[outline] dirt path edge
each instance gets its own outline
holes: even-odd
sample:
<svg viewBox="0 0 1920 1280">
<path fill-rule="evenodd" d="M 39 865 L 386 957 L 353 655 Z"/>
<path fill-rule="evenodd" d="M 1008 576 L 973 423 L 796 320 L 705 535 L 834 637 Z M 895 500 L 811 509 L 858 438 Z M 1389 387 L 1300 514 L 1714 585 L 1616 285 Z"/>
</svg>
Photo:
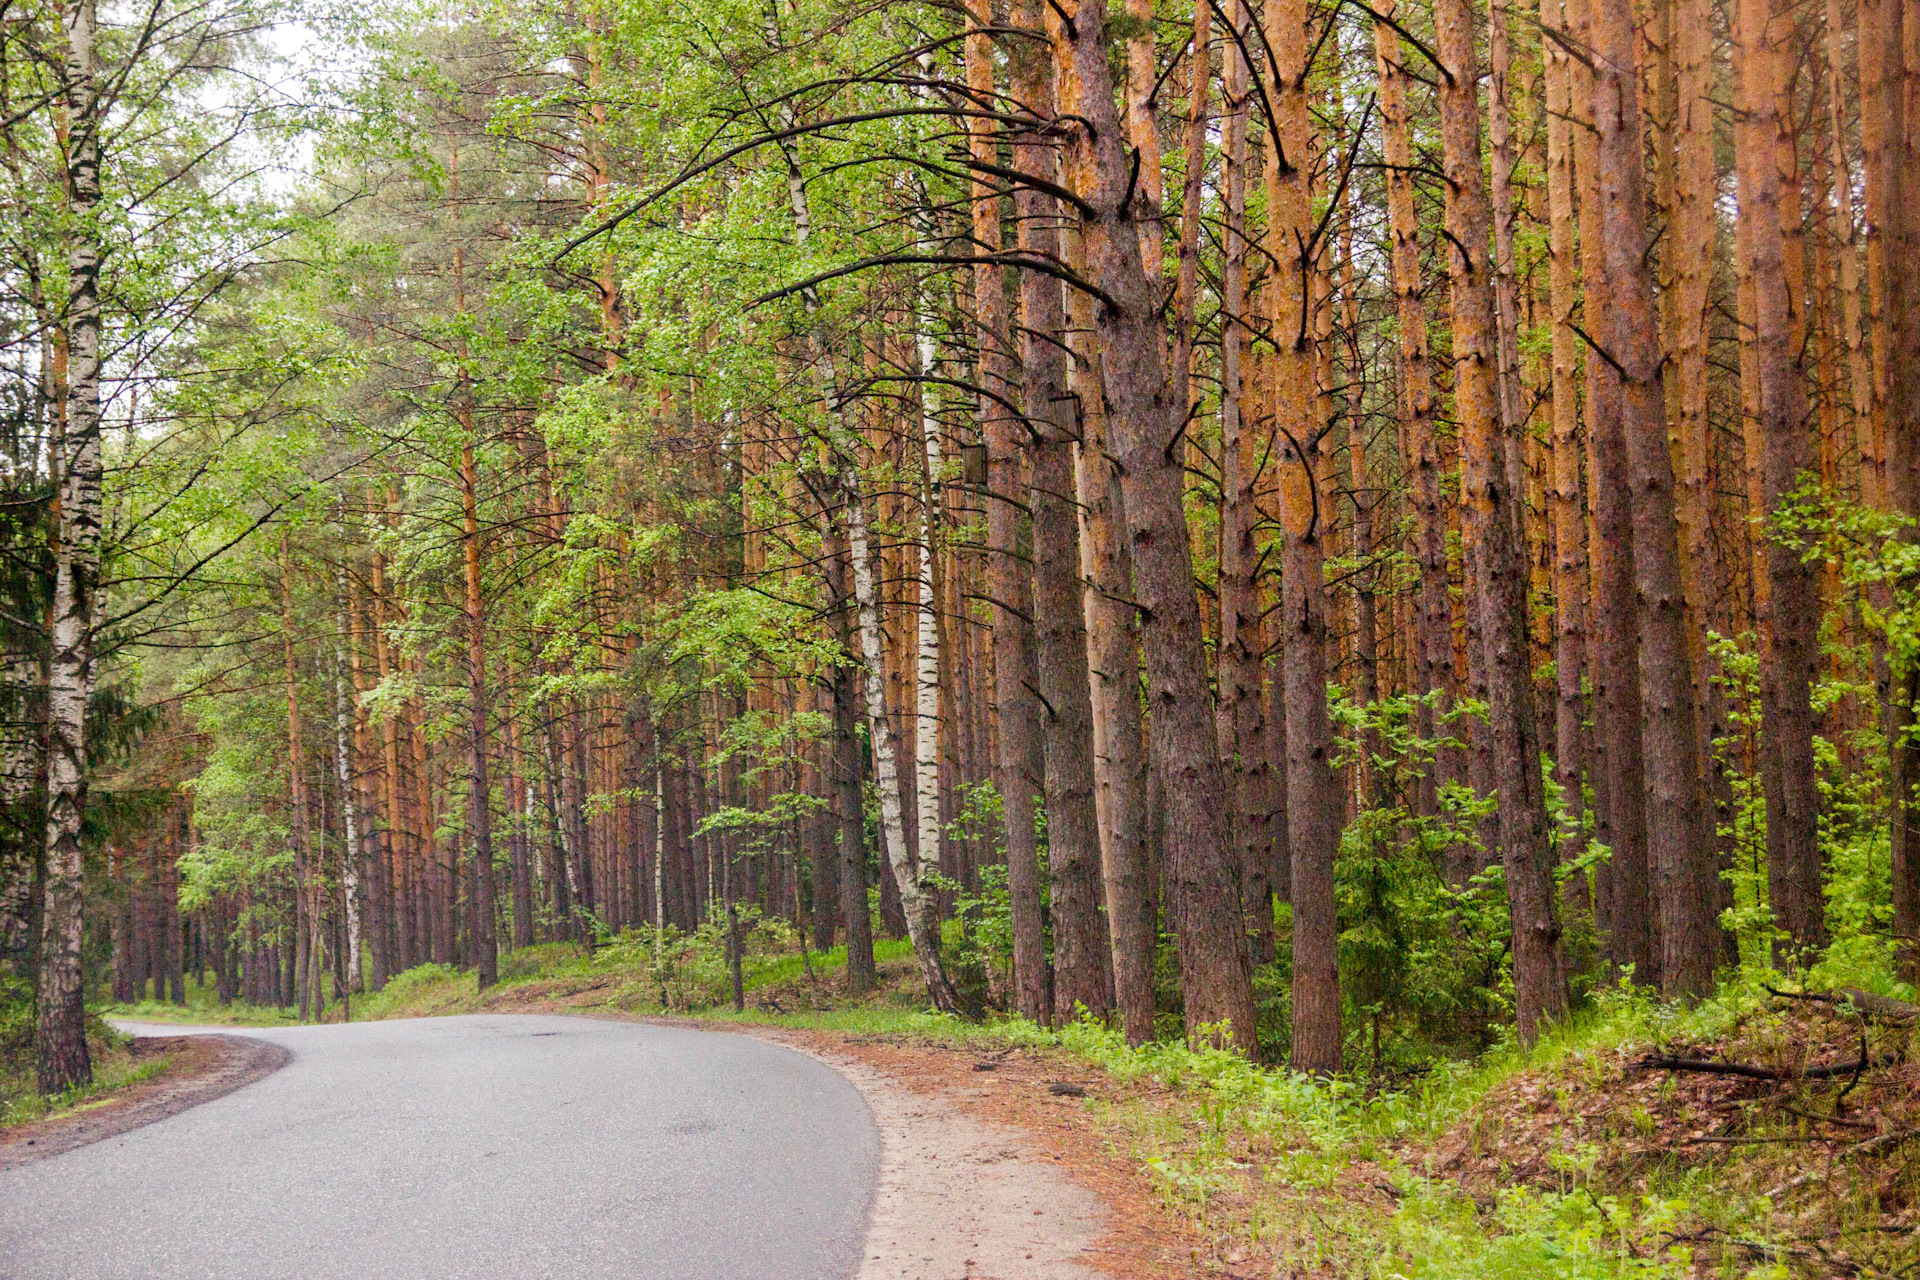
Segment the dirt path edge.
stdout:
<svg viewBox="0 0 1920 1280">
<path fill-rule="evenodd" d="M 0 1171 L 53 1157 L 89 1144 L 117 1136 L 222 1097 L 272 1074 L 292 1059 L 291 1051 L 277 1044 L 248 1036 L 198 1034 L 172 1038 L 182 1043 L 169 1050 L 200 1059 L 175 1066 L 156 1079 L 137 1084 L 99 1105 L 19 1126 L 0 1139 Z"/>
<path fill-rule="evenodd" d="M 939 1096 L 915 1092 L 859 1059 L 778 1029 L 738 1028 L 742 1031 L 822 1061 L 861 1091 L 882 1137 L 881 1163 L 858 1280 L 1105 1280 L 1088 1253 L 1105 1233 L 1109 1214 L 1099 1197 L 1054 1166 L 1022 1156 L 1031 1141 L 1021 1130 L 971 1117 Z"/>
<path fill-rule="evenodd" d="M 1109 1273 L 1097 1264 L 1096 1249 L 1113 1218 L 1102 1198 L 1062 1169 L 1030 1156 L 1031 1136 L 1016 1127 L 973 1117 L 937 1094 L 916 1091 L 886 1072 L 832 1046 L 831 1036 L 766 1026 L 550 1006 L 537 1011 L 750 1036 L 811 1057 L 838 1072 L 861 1092 L 881 1137 L 881 1161 L 860 1265 L 852 1280 L 1108 1280 Z"/>
</svg>

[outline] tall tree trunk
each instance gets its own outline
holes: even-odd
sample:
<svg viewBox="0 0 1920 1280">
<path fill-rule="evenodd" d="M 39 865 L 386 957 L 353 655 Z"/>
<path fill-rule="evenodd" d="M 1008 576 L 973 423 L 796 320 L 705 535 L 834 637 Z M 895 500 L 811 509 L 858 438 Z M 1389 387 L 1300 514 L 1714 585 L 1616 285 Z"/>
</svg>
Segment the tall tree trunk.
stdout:
<svg viewBox="0 0 1920 1280">
<path fill-rule="evenodd" d="M 1581 310 L 1590 349 L 1586 363 L 1589 499 L 1592 511 L 1589 545 L 1595 648 L 1591 663 L 1596 786 L 1595 837 L 1611 850 L 1601 903 L 1609 932 L 1609 956 L 1617 966 L 1630 966 L 1641 983 L 1658 982 L 1648 878 L 1643 786 L 1640 776 L 1642 710 L 1634 608 L 1635 576 L 1631 494 L 1620 411 L 1619 377 L 1613 365 L 1593 344 L 1605 341 L 1595 332 L 1611 310 L 1612 286 L 1607 266 L 1598 142 L 1593 127 L 1577 127 L 1575 134 L 1575 174 L 1578 191 L 1583 300 Z M 1577 60 L 1572 68 L 1573 108 L 1581 126 L 1593 125 L 1597 79 L 1591 65 Z M 1592 46 L 1592 0 L 1566 0 L 1565 9 L 1577 47 Z"/>
<path fill-rule="evenodd" d="M 390 862 L 385 855 L 383 834 L 375 830 L 377 809 L 376 773 L 384 774 L 371 761 L 367 712 L 363 699 L 367 689 L 367 677 L 362 658 L 367 646 L 368 609 L 376 607 L 370 600 L 364 610 L 353 592 L 358 583 L 350 574 L 347 601 L 349 643 L 348 652 L 352 686 L 353 748 L 356 765 L 355 784 L 362 826 L 362 867 L 365 880 L 370 963 L 369 990 L 380 991 L 395 970 Z"/>
<path fill-rule="evenodd" d="M 1156 924 L 1151 885 L 1146 763 L 1141 712 L 1136 613 L 1131 603 L 1132 577 L 1119 475 L 1108 451 L 1109 433 L 1099 364 L 1092 344 L 1092 299 L 1075 290 L 1068 297 L 1068 340 L 1073 362 L 1068 385 L 1080 409 L 1079 443 L 1075 455 L 1090 684 L 1096 796 L 1115 999 L 1130 1044 L 1140 1045 L 1153 1037 Z M 1069 264 L 1077 273 L 1086 270 L 1085 243 L 1077 225 L 1068 227 Z M 1200 0 L 1197 12 L 1206 13 L 1207 0 Z"/>
<path fill-rule="evenodd" d="M 472 847 L 472 869 L 468 895 L 470 936 L 479 989 L 484 990 L 498 980 L 493 871 L 493 852 L 488 741 L 488 700 L 486 683 L 485 612 L 481 572 L 481 538 L 478 517 L 477 472 L 470 394 L 464 369 L 456 408 L 462 427 L 460 472 L 463 524 L 464 596 L 467 638 L 469 788 L 468 793 L 468 824 Z"/>
<path fill-rule="evenodd" d="M 973 284 L 983 436 L 987 457 L 986 479 L 987 593 L 992 602 L 991 631 L 996 721 L 993 781 L 1002 802 L 1013 936 L 1014 1011 L 1038 1022 L 1046 1019 L 1049 986 L 1042 928 L 1034 817 L 1041 746 L 1032 642 L 1030 583 L 1020 548 L 1022 486 L 1017 420 L 1011 413 L 1010 371 L 1016 361 L 1003 270 L 985 261 L 975 267 Z M 985 32 L 996 26 L 989 0 L 971 0 L 965 60 L 971 89 L 987 101 L 996 93 L 992 37 Z M 975 178 L 971 210 L 973 239 L 982 258 L 999 252 L 1002 245 L 1000 194 L 991 180 Z M 972 120 L 970 146 L 975 165 L 997 165 L 997 147 L 992 121 Z"/>
<path fill-rule="evenodd" d="M 859 996 L 872 989 L 876 982 L 864 845 L 864 816 L 861 781 L 861 753 L 856 731 L 858 696 L 856 669 L 850 662 L 837 665 L 832 676 L 834 738 L 831 767 L 839 852 L 841 911 L 846 933 L 846 980 L 848 995 Z M 848 588 L 845 539 L 829 510 L 821 511 L 828 589 L 834 603 L 832 620 L 842 651 L 852 655 L 851 592 Z"/>
<path fill-rule="evenodd" d="M 361 924 L 359 906 L 359 873 L 362 856 L 360 819 L 355 785 L 357 768 L 351 733 L 352 713 L 347 680 L 347 662 L 342 643 L 351 630 L 346 618 L 341 616 L 334 657 L 335 729 L 336 778 L 340 789 L 344 836 L 341 866 L 341 881 L 345 921 L 346 971 L 347 989 L 361 988 Z M 344 562 L 336 569 L 336 586 L 343 614 L 349 605 Z"/>
<path fill-rule="evenodd" d="M 1468 571 L 1468 609 L 1476 617 L 1488 687 L 1488 726 L 1499 805 L 1498 839 L 1511 919 L 1516 1015 L 1521 1042 L 1530 1044 L 1543 1023 L 1564 1017 L 1566 1003 L 1529 668 L 1525 562 L 1520 535 L 1497 385 L 1498 338 L 1494 302 L 1483 255 L 1489 240 L 1489 214 L 1480 161 L 1477 78 L 1472 12 L 1466 0 L 1440 0 L 1436 8 L 1437 48 L 1442 66 L 1441 109 L 1450 264 L 1456 413 L 1461 428 L 1463 537 Z"/>
<path fill-rule="evenodd" d="M 1238 910 L 1239 886 L 1221 806 L 1225 793 L 1213 738 L 1201 627 L 1184 506 L 1184 457 L 1175 447 L 1185 420 L 1185 406 L 1172 403 L 1159 315 L 1162 293 L 1157 272 L 1148 274 L 1140 255 L 1139 223 L 1159 211 L 1145 208 L 1115 109 L 1105 0 L 1076 0 L 1055 35 L 1061 110 L 1083 119 L 1070 128 L 1069 167 L 1076 192 L 1085 202 L 1082 215 L 1091 281 L 1102 293 L 1094 325 L 1104 358 L 1106 411 L 1121 481 L 1139 604 L 1144 609 L 1141 644 L 1147 670 L 1152 752 L 1165 786 L 1166 875 L 1179 948 L 1186 1023 L 1191 1034 L 1226 1025 L 1240 1051 L 1253 1053 L 1258 1043 L 1246 944 Z"/>
<path fill-rule="evenodd" d="M 1679 469 L 1676 512 L 1680 527 L 1682 580 L 1688 618 L 1687 634 L 1700 723 L 1700 747 L 1717 862 L 1724 867 L 1732 858 L 1733 797 L 1731 779 L 1712 744 L 1729 733 L 1728 707 L 1716 664 L 1706 645 L 1708 631 L 1728 629 L 1721 568 L 1713 539 L 1712 514 L 1716 499 L 1708 405 L 1708 320 L 1719 220 L 1714 206 L 1718 195 L 1713 105 L 1712 24 L 1707 0 L 1674 0 L 1671 29 L 1674 48 L 1674 152 L 1670 227 L 1663 250 L 1670 278 L 1668 296 L 1671 402 L 1676 415 Z M 1731 883 L 1716 879 L 1718 906 L 1731 906 Z M 1734 960 L 1731 935 L 1723 933 L 1723 959 Z"/>
<path fill-rule="evenodd" d="M 102 515 L 100 244 L 93 214 L 101 200 L 101 118 L 95 48 L 96 0 L 66 0 L 60 14 L 66 47 L 63 84 L 67 125 L 66 182 L 69 215 L 68 280 L 65 319 L 68 371 L 58 446 L 58 513 L 55 534 L 48 700 L 47 826 L 35 1042 L 36 1077 L 40 1091 L 50 1095 L 93 1080 L 85 1032 L 83 964 L 83 855 L 81 836 L 87 796 L 86 716 L 93 686 L 94 624 Z"/>
<path fill-rule="evenodd" d="M 1600 319 L 1599 342 L 1615 371 L 1630 480 L 1643 723 L 1642 773 L 1647 797 L 1648 861 L 1657 878 L 1662 987 L 1674 996 L 1699 997 L 1709 990 L 1720 951 L 1716 930 L 1718 864 L 1708 827 L 1682 586 L 1673 476 L 1660 372 L 1662 360 L 1655 317 L 1631 0 L 1594 0 L 1595 112 L 1605 263 L 1612 303 Z"/>
<path fill-rule="evenodd" d="M 886 666 L 866 504 L 859 468 L 860 440 L 846 420 L 837 391 L 833 360 L 821 333 L 807 335 L 817 390 L 830 407 L 822 470 L 829 470 L 840 500 L 848 553 L 869 731 L 880 803 L 883 862 L 890 867 L 912 945 L 930 1000 L 938 1010 L 953 1011 L 958 1003 L 941 961 L 939 924 L 934 896 L 925 884 L 919 853 L 907 844 L 896 740 L 886 698 Z M 796 246 L 806 248 L 813 221 L 808 195 L 795 151 L 785 149 L 790 210 L 793 217 Z M 809 290 L 805 300 L 809 315 L 817 312 L 817 299 Z"/>
<path fill-rule="evenodd" d="M 317 1019 L 320 992 L 314 978 L 319 971 L 313 955 L 317 935 L 318 877 L 314 864 L 306 784 L 302 722 L 298 694 L 292 566 L 287 539 L 283 533 L 279 550 L 283 592 L 281 622 L 289 773 L 289 842 L 293 865 L 296 927 L 294 955 L 300 1021 L 307 1021 L 310 1015 Z"/>
<path fill-rule="evenodd" d="M 1909 517 L 1920 510 L 1920 486 L 1916 486 L 1915 468 L 1920 462 L 1920 378 L 1920 282 L 1913 281 L 1911 266 L 1920 247 L 1920 214 L 1915 211 L 1920 139 L 1920 66 L 1913 65 L 1920 14 L 1901 0 L 1860 0 L 1858 40 L 1862 146 L 1865 176 L 1869 327 L 1874 378 L 1874 431 L 1885 447 L 1887 504 Z M 1888 727 L 1893 795 L 1892 836 L 1893 933 L 1903 940 L 1902 971 L 1911 978 L 1920 969 L 1920 843 L 1915 833 L 1920 821 L 1915 785 L 1920 782 L 1920 751 L 1911 740 L 1916 705 L 1920 700 L 1920 665 L 1907 660 L 1893 673 Z"/>
<path fill-rule="evenodd" d="M 1267 255 L 1273 264 L 1268 291 L 1268 321 L 1276 351 L 1268 389 L 1274 426 L 1283 548 L 1280 624 L 1285 633 L 1283 665 L 1293 920 L 1292 1067 L 1300 1072 L 1329 1073 L 1339 1070 L 1341 1035 L 1334 872 L 1342 804 L 1332 760 L 1333 738 L 1327 703 L 1328 624 L 1324 569 L 1325 544 L 1332 527 L 1333 494 L 1319 468 L 1321 434 L 1327 426 L 1315 383 L 1313 215 L 1309 188 L 1312 144 L 1307 82 L 1311 37 L 1305 0 L 1267 0 L 1262 20 L 1272 58 L 1273 133 L 1266 158 Z"/>
<path fill-rule="evenodd" d="M 1586 723 L 1588 711 L 1583 683 L 1589 667 L 1588 586 L 1578 403 L 1578 336 L 1575 332 L 1576 274 L 1570 54 L 1552 37 L 1543 40 L 1548 169 L 1553 446 L 1550 500 L 1554 541 L 1555 655 L 1556 686 L 1554 770 L 1562 795 L 1561 861 L 1577 857 L 1583 831 L 1583 792 L 1588 762 Z M 1542 0 L 1541 23 L 1551 33 L 1565 28 L 1564 0 Z M 1575 901 L 1584 899 L 1585 875 L 1568 888 Z"/>
<path fill-rule="evenodd" d="M 1217 733 L 1220 753 L 1232 797 L 1232 835 L 1254 964 L 1270 962 L 1275 955 L 1274 918 L 1269 872 L 1272 855 L 1272 763 L 1264 694 L 1265 645 L 1261 596 L 1260 479 L 1267 452 L 1254 425 L 1261 415 L 1250 411 L 1245 356 L 1251 331 L 1247 291 L 1247 197 L 1250 78 L 1245 49 L 1253 48 L 1255 36 L 1246 0 L 1235 0 L 1229 11 L 1230 32 L 1224 52 L 1222 147 L 1224 223 L 1221 335 L 1221 499 L 1219 549 L 1219 619 L 1216 637 Z"/>
<path fill-rule="evenodd" d="M 936 570 L 940 549 L 943 490 L 941 432 L 935 399 L 936 351 L 930 302 L 923 297 L 917 343 L 922 381 L 922 446 L 925 471 L 923 494 L 922 544 L 918 574 L 919 600 L 916 612 L 915 755 L 915 793 L 918 830 L 917 851 L 923 865 L 938 866 L 943 843 L 940 744 L 943 721 L 941 714 L 941 640 L 939 580 Z"/>
<path fill-rule="evenodd" d="M 525 766 L 521 756 L 522 738 L 514 717 L 509 714 L 504 721 L 504 753 L 508 769 L 506 804 L 511 817 L 509 838 L 513 907 L 513 946 L 520 949 L 535 943 L 534 918 L 536 912 L 531 853 L 531 799 L 525 777 Z M 651 852 L 652 842 L 645 842 L 645 847 Z"/>
<path fill-rule="evenodd" d="M 841 480 L 858 634 L 863 661 L 866 709 L 880 803 L 883 860 L 891 867 L 913 949 L 930 998 L 937 1009 L 952 1012 L 958 1005 L 942 966 L 939 953 L 939 923 L 934 913 L 932 895 L 923 882 L 923 868 L 907 845 L 900 801 L 897 748 L 886 705 L 881 631 L 866 512 L 857 471 L 850 458 L 843 463 Z M 853 446 L 850 432 L 841 429 L 839 449 L 849 453 Z"/>
<path fill-rule="evenodd" d="M 1454 668 L 1452 607 L 1442 506 L 1441 465 L 1434 433 L 1435 413 L 1412 166 L 1413 158 L 1406 93 L 1409 76 L 1393 21 L 1397 8 L 1392 0 L 1384 0 L 1374 29 L 1387 194 L 1398 338 L 1398 370 L 1407 435 L 1407 463 L 1413 474 L 1414 548 L 1419 570 L 1418 600 L 1414 613 L 1414 692 L 1425 696 L 1416 714 L 1416 734 L 1427 740 L 1453 731 L 1439 727 L 1437 716 L 1450 710 Z M 1438 750 L 1433 769 L 1421 779 L 1417 803 L 1423 816 L 1439 813 L 1438 787 L 1462 779 L 1463 766 L 1458 749 L 1450 745 Z"/>
<path fill-rule="evenodd" d="M 1079 428 L 1067 388 L 1066 339 L 1059 281 L 1033 270 L 1021 273 L 1022 385 L 1026 429 L 1031 433 L 1028 498 L 1032 533 L 1032 612 L 1038 699 L 1044 734 L 1044 784 L 1053 945 L 1053 981 L 1045 1012 L 1068 1019 L 1078 1006 L 1102 1018 L 1112 1006 L 1105 926 L 1101 913 L 1098 830 L 1094 800 L 1092 711 L 1083 603 L 1078 575 L 1080 556 L 1071 449 Z M 1053 70 L 1046 50 L 1024 41 L 1012 48 L 1013 93 L 1042 125 L 1015 134 L 1014 168 L 1050 184 L 1059 181 L 1054 148 L 1040 130 L 1054 115 Z M 1062 259 L 1057 200 L 1024 182 L 1014 189 L 1019 251 L 1035 259 Z M 1046 10 L 1038 0 L 1023 0 L 1015 19 L 1032 29 L 1046 24 Z"/>
<path fill-rule="evenodd" d="M 1847 153 L 1847 88 L 1841 0 L 1826 0 L 1826 37 L 1828 61 L 1828 105 L 1832 152 L 1830 196 L 1835 227 L 1841 331 L 1848 367 L 1848 399 L 1859 462 L 1859 489 L 1863 504 L 1884 509 L 1884 458 L 1873 428 L 1873 387 L 1870 360 L 1863 328 L 1859 242 L 1856 229 L 1853 180 Z M 1876 670 L 1885 664 L 1884 637 L 1876 640 Z"/>
<path fill-rule="evenodd" d="M 1746 121 L 1738 136 L 1740 214 L 1748 224 L 1746 267 L 1754 296 L 1755 350 L 1764 456 L 1762 465 L 1766 546 L 1765 561 L 1769 607 L 1761 619 L 1771 660 L 1762 667 L 1763 749 L 1777 756 L 1773 769 L 1766 771 L 1768 886 L 1775 924 L 1784 930 L 1794 951 L 1824 942 L 1810 689 L 1818 656 L 1819 601 L 1813 568 L 1804 562 L 1802 540 L 1771 524 L 1811 465 L 1807 398 L 1792 325 L 1781 200 L 1781 173 L 1776 162 L 1788 124 L 1780 115 L 1776 79 L 1788 51 L 1779 47 L 1786 23 L 1770 20 L 1768 0 L 1739 0 L 1736 33 Z"/>
<path fill-rule="evenodd" d="M 1355 224 L 1350 180 L 1341 182 L 1339 192 L 1339 222 L 1340 290 L 1345 353 L 1344 402 L 1353 513 L 1352 527 L 1354 655 L 1356 665 L 1355 698 L 1360 707 L 1372 709 L 1381 697 L 1377 626 L 1377 575 L 1374 569 L 1374 515 L 1377 495 L 1369 471 L 1369 429 L 1364 402 L 1368 368 L 1362 352 L 1360 295 L 1354 250 Z M 1382 745 L 1378 734 L 1369 730 L 1359 737 L 1360 757 L 1356 766 L 1356 807 L 1363 810 L 1379 801 L 1374 766 Z M 1340 118 L 1344 118 L 1345 102 L 1335 101 Z"/>
</svg>

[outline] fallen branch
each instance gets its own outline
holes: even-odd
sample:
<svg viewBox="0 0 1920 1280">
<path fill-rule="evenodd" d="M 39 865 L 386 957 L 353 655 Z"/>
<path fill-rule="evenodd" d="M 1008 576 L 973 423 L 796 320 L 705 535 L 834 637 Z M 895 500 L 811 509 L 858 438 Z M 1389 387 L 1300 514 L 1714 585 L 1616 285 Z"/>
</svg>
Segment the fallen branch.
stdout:
<svg viewBox="0 0 1920 1280">
<path fill-rule="evenodd" d="M 1880 1135 L 1834 1153 L 1832 1159 L 1837 1160 L 1868 1153 L 1892 1146 L 1920 1135 L 1920 1130 L 1906 1129 Z M 1800 1175 L 1781 1184 L 1766 1194 L 1770 1199 L 1818 1181 L 1827 1175 L 1827 1169 Z"/>
<path fill-rule="evenodd" d="M 1661 1055 L 1649 1055 L 1629 1065 L 1634 1069 L 1685 1072 L 1736 1076 L 1745 1078 L 1777 1081 L 1823 1079 L 1852 1075 L 1862 1070 L 1895 1064 L 1899 1058 L 1889 1056 L 1814 1067 L 1788 1072 L 1747 1064 L 1690 1059 Z"/>
<path fill-rule="evenodd" d="M 1849 1119 L 1835 1115 L 1823 1115 L 1798 1109 L 1781 1103 L 1781 1109 L 1790 1115 L 1817 1122 L 1873 1131 L 1877 1126 L 1867 1122 Z"/>
<path fill-rule="evenodd" d="M 1892 1019 L 1909 1019 L 1920 1018 L 1920 1006 L 1904 1001 L 1871 993 L 1855 987 L 1843 988 L 1836 992 L 1800 991 L 1787 991 L 1767 986 L 1766 990 L 1775 997 L 1839 1006 L 1847 1006 L 1863 1014 Z"/>
<path fill-rule="evenodd" d="M 1680 1145 L 1703 1144 L 1732 1145 L 1788 1144 L 1843 1141 L 1842 1137 L 1827 1135 L 1807 1135 L 1803 1136 L 1704 1136 L 1681 1139 Z"/>
</svg>

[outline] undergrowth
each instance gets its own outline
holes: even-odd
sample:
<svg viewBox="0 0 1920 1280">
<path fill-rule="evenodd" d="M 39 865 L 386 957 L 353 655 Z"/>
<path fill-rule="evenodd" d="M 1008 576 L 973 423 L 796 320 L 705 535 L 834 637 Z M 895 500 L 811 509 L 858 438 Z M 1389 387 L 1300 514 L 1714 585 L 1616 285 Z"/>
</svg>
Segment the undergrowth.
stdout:
<svg viewBox="0 0 1920 1280">
<path fill-rule="evenodd" d="M 87 1019 L 87 1041 L 94 1068 L 94 1081 L 49 1096 L 37 1091 L 32 1049 L 34 1027 L 32 999 L 23 981 L 12 978 L 0 983 L 0 1130 L 78 1108 L 166 1070 L 167 1058 L 137 1059 L 131 1051 L 131 1041 L 91 1011 Z"/>
</svg>

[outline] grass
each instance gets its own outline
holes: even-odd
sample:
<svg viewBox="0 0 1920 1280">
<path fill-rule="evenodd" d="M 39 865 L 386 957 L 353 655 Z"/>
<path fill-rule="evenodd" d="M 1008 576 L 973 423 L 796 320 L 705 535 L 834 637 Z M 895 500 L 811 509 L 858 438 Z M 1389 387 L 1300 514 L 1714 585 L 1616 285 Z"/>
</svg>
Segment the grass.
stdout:
<svg viewBox="0 0 1920 1280">
<path fill-rule="evenodd" d="M 131 1040 L 102 1024 L 90 1027 L 89 1046 L 95 1077 L 90 1084 L 75 1086 L 55 1095 L 40 1094 L 34 1086 L 30 1054 L 9 1054 L 0 1065 L 0 1135 L 16 1126 L 101 1105 L 119 1091 L 164 1073 L 172 1063 L 170 1057 L 138 1058 L 132 1051 Z"/>
<path fill-rule="evenodd" d="M 354 1001 L 354 1020 L 470 1013 L 519 1006 L 538 1000 L 565 1001 L 570 1007 L 827 1028 L 823 1021 L 845 1016 L 885 1023 L 888 1030 L 905 1031 L 919 1003 L 912 991 L 886 981 L 868 1003 L 849 1007 L 835 996 L 845 976 L 845 947 L 802 955 L 777 949 L 775 939 L 751 936 L 741 969 L 750 1007 L 738 1013 L 731 1008 L 731 987 L 723 955 L 709 938 L 672 935 L 663 941 L 658 963 L 650 931 L 639 931 L 601 945 L 590 955 L 570 943 L 544 943 L 503 955 L 498 984 L 482 993 L 472 973 L 439 964 L 421 965 L 393 977 L 380 992 Z M 894 976 L 911 968 L 911 946 L 905 941 L 875 940 L 876 965 Z"/>
<path fill-rule="evenodd" d="M 137 1021 L 187 1025 L 274 1026 L 298 1024 L 297 1011 L 293 1009 L 254 1005 L 237 1000 L 227 1005 L 220 1005 L 214 983 L 199 984 L 189 977 L 186 983 L 184 1004 L 151 1000 L 129 1003 L 114 1003 L 104 1010 L 105 1016 Z"/>
</svg>

